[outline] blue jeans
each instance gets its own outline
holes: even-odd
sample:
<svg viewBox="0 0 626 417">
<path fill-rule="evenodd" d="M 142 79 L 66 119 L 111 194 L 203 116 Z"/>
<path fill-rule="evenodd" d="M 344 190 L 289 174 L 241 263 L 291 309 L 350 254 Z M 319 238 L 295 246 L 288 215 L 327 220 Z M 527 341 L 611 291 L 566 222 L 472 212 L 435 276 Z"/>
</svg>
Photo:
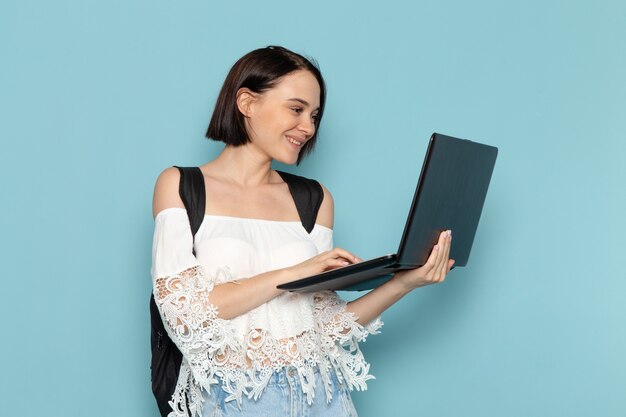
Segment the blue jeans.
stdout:
<svg viewBox="0 0 626 417">
<path fill-rule="evenodd" d="M 345 383 L 340 383 L 332 371 L 332 401 L 327 404 L 324 385 L 319 372 L 315 372 L 316 380 L 315 396 L 311 406 L 307 402 L 296 369 L 291 367 L 286 367 L 277 373 L 273 373 L 265 389 L 257 401 L 244 397 L 241 408 L 237 405 L 237 401 L 224 402 L 227 395 L 221 387 L 221 383 L 211 385 L 210 395 L 203 391 L 204 402 L 202 412 L 202 417 L 228 417 L 232 416 L 243 417 L 320 417 L 324 416 L 333 417 L 358 417 L 350 396 L 349 390 Z"/>
</svg>

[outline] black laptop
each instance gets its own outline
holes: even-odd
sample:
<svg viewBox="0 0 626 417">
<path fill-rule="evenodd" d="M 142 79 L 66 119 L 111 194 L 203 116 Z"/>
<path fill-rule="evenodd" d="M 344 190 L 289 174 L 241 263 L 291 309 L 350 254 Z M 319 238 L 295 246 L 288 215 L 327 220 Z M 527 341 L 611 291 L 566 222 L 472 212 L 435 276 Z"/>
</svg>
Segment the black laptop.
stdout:
<svg viewBox="0 0 626 417">
<path fill-rule="evenodd" d="M 431 137 L 414 196 L 397 254 L 389 255 L 340 268 L 280 285 L 277 288 L 297 292 L 312 292 L 324 290 L 370 290 L 389 280 L 396 271 L 416 268 L 425 264 L 441 232 L 445 230 L 452 230 L 452 241 L 449 258 L 455 259 L 455 267 L 461 267 L 467 264 L 495 163 L 498 151 L 496 147 L 434 133 Z"/>
</svg>

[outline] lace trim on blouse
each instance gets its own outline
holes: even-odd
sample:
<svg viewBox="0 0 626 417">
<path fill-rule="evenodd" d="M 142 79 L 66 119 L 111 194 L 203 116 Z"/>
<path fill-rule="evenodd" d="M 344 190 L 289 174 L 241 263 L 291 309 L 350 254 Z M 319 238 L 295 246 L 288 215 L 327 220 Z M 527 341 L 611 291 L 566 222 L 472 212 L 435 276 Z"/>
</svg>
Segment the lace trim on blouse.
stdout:
<svg viewBox="0 0 626 417">
<path fill-rule="evenodd" d="M 358 342 L 364 341 L 369 334 L 376 334 L 383 323 L 379 317 L 364 327 L 357 323 L 355 315 L 345 310 L 346 303 L 331 291 L 315 293 L 313 311 L 316 326 L 293 337 L 278 340 L 262 329 L 252 329 L 243 338 L 229 321 L 219 318 L 217 308 L 210 303 L 209 296 L 214 284 L 213 280 L 207 278 L 202 265 L 197 265 L 178 274 L 154 279 L 154 295 L 169 335 L 184 355 L 176 388 L 170 404 L 173 410 L 168 417 L 201 415 L 202 399 L 202 388 L 209 392 L 209 386 L 221 380 L 224 391 L 229 394 L 225 401 L 235 400 L 241 406 L 243 396 L 257 400 L 262 393 L 272 373 L 286 366 L 296 367 L 309 405 L 313 401 L 315 385 L 314 371 L 318 368 L 324 383 L 327 402 L 331 401 L 331 385 L 329 372 L 335 372 L 340 381 L 345 381 L 351 389 L 365 390 L 367 380 L 375 378 L 369 374 L 369 366 L 358 346 Z"/>
</svg>

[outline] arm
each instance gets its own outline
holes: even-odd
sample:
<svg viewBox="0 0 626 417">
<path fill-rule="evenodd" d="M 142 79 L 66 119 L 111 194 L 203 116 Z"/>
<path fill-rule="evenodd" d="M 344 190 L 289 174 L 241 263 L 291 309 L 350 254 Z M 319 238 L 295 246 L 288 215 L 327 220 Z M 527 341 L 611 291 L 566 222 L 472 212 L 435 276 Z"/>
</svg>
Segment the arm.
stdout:
<svg viewBox="0 0 626 417">
<path fill-rule="evenodd" d="M 439 241 L 425 265 L 418 269 L 399 272 L 395 274 L 394 278 L 359 298 L 348 303 L 345 310 L 355 315 L 359 324 L 364 326 L 379 316 L 388 308 L 412 290 L 425 285 L 442 282 L 455 261 L 449 259 L 451 236 L 443 232 L 440 236 Z M 323 185 L 324 199 L 318 215 L 318 222 L 332 229 L 334 221 L 334 203 L 330 193 Z M 349 253 L 346 261 L 355 263 L 363 260 Z"/>
<path fill-rule="evenodd" d="M 288 268 L 263 273 L 235 283 L 233 282 L 217 285 L 210 288 L 210 304 L 217 309 L 218 317 L 222 319 L 231 319 L 247 312 L 269 301 L 284 292 L 275 288 L 280 284 L 292 281 L 299 278 L 316 274 L 335 267 L 342 266 L 347 262 L 343 257 L 352 257 L 350 253 L 338 248 L 319 255 L 301 264 Z M 162 211 L 168 208 L 185 208 L 178 193 L 180 173 L 176 168 L 167 168 L 159 177 L 155 186 L 153 202 L 153 214 L 155 218 Z M 191 264 L 196 260 L 190 259 L 183 263 Z M 191 246 L 186 251 L 191 258 Z M 192 245 L 190 234 L 189 241 L 185 244 Z M 157 287 L 159 280 L 157 276 Z"/>
<path fill-rule="evenodd" d="M 449 257 L 451 238 L 449 231 L 444 231 L 440 235 L 438 244 L 433 249 L 426 264 L 419 268 L 396 273 L 392 279 L 361 297 L 349 303 L 346 309 L 356 315 L 359 324 L 364 325 L 380 315 L 388 308 L 415 288 L 442 282 L 454 263 Z"/>
<path fill-rule="evenodd" d="M 185 358 L 185 367 L 181 367 L 181 377 L 205 387 L 215 381 L 216 373 L 223 364 L 233 370 L 247 368 L 247 358 L 237 330 L 229 320 L 248 311 L 282 293 L 275 288 L 277 284 L 341 265 L 350 254 L 340 249 L 325 252 L 296 266 L 251 277 L 238 284 L 230 283 L 215 285 L 216 279 L 228 270 L 212 269 L 209 274 L 193 254 L 193 241 L 188 218 L 178 194 L 179 172 L 175 169 L 167 169 L 159 178 L 155 188 L 153 209 L 155 217 L 155 225 L 152 252 L 152 274 L 154 298 L 168 334 Z M 241 401 L 241 394 L 245 393 L 244 378 L 236 372 L 220 375 L 232 390 L 230 397 Z M 177 386 L 178 404 L 184 404 L 186 398 L 181 386 Z M 356 374 L 360 375 L 361 366 L 352 365 Z M 347 353 L 336 351 L 338 360 Z M 366 373 L 360 379 L 368 378 Z"/>
</svg>

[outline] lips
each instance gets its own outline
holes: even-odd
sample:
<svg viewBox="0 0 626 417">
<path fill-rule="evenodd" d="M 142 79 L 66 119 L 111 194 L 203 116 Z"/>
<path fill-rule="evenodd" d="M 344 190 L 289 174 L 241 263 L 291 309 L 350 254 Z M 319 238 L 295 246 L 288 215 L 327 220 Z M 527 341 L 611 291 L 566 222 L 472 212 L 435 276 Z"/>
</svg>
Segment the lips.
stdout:
<svg viewBox="0 0 626 417">
<path fill-rule="evenodd" d="M 298 147 L 299 149 L 305 142 L 305 140 L 300 140 L 290 136 L 286 136 L 287 140 L 292 144 Z"/>
</svg>

